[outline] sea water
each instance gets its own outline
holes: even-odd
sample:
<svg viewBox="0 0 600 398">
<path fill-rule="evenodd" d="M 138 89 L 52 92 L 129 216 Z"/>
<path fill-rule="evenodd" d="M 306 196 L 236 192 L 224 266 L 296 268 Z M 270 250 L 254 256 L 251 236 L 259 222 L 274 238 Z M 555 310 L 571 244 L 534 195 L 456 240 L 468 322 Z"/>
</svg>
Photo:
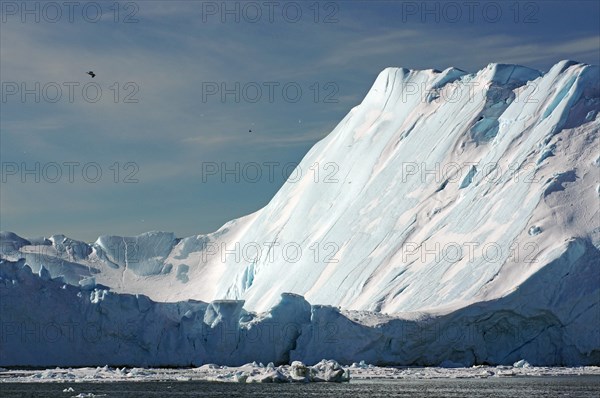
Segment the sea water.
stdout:
<svg viewBox="0 0 600 398">
<path fill-rule="evenodd" d="M 600 376 L 552 376 L 550 377 L 528 377 L 469 379 L 385 380 L 358 380 L 347 383 L 275 384 L 250 384 L 199 382 L 125 382 L 83 383 L 0 383 L 0 394 L 1 398 L 18 397 L 83 397 L 118 397 L 122 398 L 145 397 L 261 397 L 268 398 L 291 397 L 364 397 L 372 398 L 403 397 L 419 398 L 423 397 L 459 397 L 480 398 L 498 397 L 507 398 L 558 397 L 597 398 L 600 390 Z M 74 392 L 62 392 L 69 387 L 73 388 Z"/>
</svg>

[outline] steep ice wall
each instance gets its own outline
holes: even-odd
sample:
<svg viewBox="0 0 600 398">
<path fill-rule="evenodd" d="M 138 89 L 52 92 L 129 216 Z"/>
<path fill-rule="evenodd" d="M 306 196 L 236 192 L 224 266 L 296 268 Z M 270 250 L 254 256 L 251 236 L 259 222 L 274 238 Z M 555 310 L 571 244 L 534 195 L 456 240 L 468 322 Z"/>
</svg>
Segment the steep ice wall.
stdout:
<svg viewBox="0 0 600 398">
<path fill-rule="evenodd" d="M 334 165 L 336 180 L 315 182 L 311 172 L 297 182 L 286 184 L 266 207 L 240 228 L 233 227 L 216 242 L 229 244 L 239 241 L 243 248 L 255 242 L 276 242 L 280 245 L 251 263 L 221 255 L 217 260 L 227 278 L 219 278 L 219 292 L 230 297 L 243 297 L 251 308 L 267 309 L 283 290 L 304 295 L 311 302 L 338 305 L 350 309 L 368 309 L 389 312 L 424 310 L 455 304 L 459 305 L 505 294 L 560 254 L 551 249 L 572 236 L 589 236 L 598 226 L 598 173 L 592 162 L 597 153 L 599 119 L 576 118 L 570 110 L 577 108 L 577 115 L 590 115 L 600 109 L 597 67 L 561 62 L 544 76 L 527 68 L 509 65 L 492 65 L 476 74 L 457 77 L 457 73 L 390 69 L 382 72 L 362 104 L 351 111 L 334 131 L 310 151 L 300 165 L 306 172 L 312 164 Z M 297 244 L 305 250 L 296 263 L 282 248 Z M 555 144 L 555 156 L 536 162 Z M 526 232 L 534 225 L 541 227 L 541 233 L 533 237 Z M 521 275 L 516 280 L 509 270 L 518 267 Z M 551 187 L 561 185 L 560 192 Z"/>
<path fill-rule="evenodd" d="M 598 256 L 598 250 L 586 240 L 575 240 L 568 243 L 565 254 L 531 278 L 520 289 L 497 301 L 473 304 L 447 315 L 417 313 L 393 316 L 357 311 L 340 311 L 337 307 L 310 304 L 299 295 L 283 294 L 276 305 L 266 313 L 258 314 L 246 311 L 242 301 L 220 300 L 207 303 L 191 300 L 175 303 L 157 303 L 142 295 L 115 294 L 101 288 L 84 289 L 66 285 L 61 281 L 37 277 L 22 261 L 14 262 L 0 261 L 0 297 L 4 306 L 0 332 L 0 366 L 94 366 L 106 364 L 113 366 L 197 366 L 209 363 L 237 366 L 254 361 L 260 362 L 289 363 L 297 359 L 312 365 L 324 358 L 331 358 L 348 365 L 362 360 L 379 365 L 437 365 L 451 363 L 469 366 L 476 364 L 511 364 L 522 358 L 535 365 L 596 365 L 600 363 L 600 322 L 598 306 L 590 303 L 589 297 L 600 295 L 600 286 L 577 289 L 586 279 L 597 277 L 597 267 L 592 266 L 592 260 Z M 562 301 L 569 310 L 552 311 L 551 301 Z M 549 279 L 557 286 L 553 292 L 546 289 Z"/>
</svg>

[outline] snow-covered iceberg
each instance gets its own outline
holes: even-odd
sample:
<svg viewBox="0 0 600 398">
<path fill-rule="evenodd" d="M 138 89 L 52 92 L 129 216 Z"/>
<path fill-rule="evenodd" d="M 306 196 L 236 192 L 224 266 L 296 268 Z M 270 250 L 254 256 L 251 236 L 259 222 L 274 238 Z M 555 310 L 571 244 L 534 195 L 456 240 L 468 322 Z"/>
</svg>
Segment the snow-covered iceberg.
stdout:
<svg viewBox="0 0 600 398">
<path fill-rule="evenodd" d="M 27 240 L 7 231 L 0 234 L 2 319 L 0 365 L 197 365 L 208 363 L 239 365 L 251 361 L 286 363 L 298 360 L 311 365 L 327 357 L 347 364 L 363 360 L 373 364 L 434 365 L 512 364 L 524 358 L 532 365 L 571 365 L 600 364 L 600 156 L 598 152 L 600 124 L 600 68 L 563 60 L 545 73 L 517 65 L 492 64 L 473 75 L 453 68 L 444 71 L 391 68 L 382 71 L 361 104 L 352 109 L 337 127 L 309 151 L 297 169 L 265 208 L 228 223 L 215 233 L 178 239 L 171 233 L 151 232 L 135 237 L 102 236 L 92 245 L 59 235 Z"/>
</svg>

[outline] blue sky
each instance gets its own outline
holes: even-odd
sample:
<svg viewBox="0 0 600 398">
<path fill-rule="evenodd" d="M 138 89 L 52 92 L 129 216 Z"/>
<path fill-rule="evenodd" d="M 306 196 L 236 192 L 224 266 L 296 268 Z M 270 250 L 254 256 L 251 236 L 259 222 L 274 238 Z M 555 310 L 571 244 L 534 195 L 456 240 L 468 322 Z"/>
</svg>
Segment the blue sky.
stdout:
<svg viewBox="0 0 600 398">
<path fill-rule="evenodd" d="M 518 63 L 546 71 L 561 59 L 600 64 L 600 11 L 598 1 L 405 2 L 401 1 L 278 1 L 272 2 L 140 1 L 119 3 L 117 15 L 114 1 L 81 2 L 70 11 L 62 2 L 28 2 L 24 11 L 22 2 L 3 2 L 0 30 L 0 76 L 2 83 L 0 146 L 2 177 L 0 188 L 0 229 L 13 231 L 23 236 L 47 236 L 60 233 L 89 242 L 104 234 L 133 235 L 152 230 L 173 231 L 180 237 L 213 231 L 229 220 L 255 211 L 266 205 L 284 181 L 292 165 L 299 162 L 313 144 L 329 133 L 351 108 L 359 104 L 380 71 L 389 65 L 418 69 L 457 67 L 474 72 L 491 62 Z M 223 167 L 232 170 L 240 169 L 238 182 L 233 174 L 220 175 Z M 239 102 L 233 92 L 221 98 L 222 85 L 235 93 L 238 82 Z M 255 164 L 261 166 L 262 177 L 255 178 Z M 217 175 L 205 174 L 215 164 Z M 91 70 L 98 75 L 93 79 L 84 73 Z M 98 86 L 102 95 L 93 103 Z M 22 97 L 23 88 L 32 92 Z"/>
</svg>

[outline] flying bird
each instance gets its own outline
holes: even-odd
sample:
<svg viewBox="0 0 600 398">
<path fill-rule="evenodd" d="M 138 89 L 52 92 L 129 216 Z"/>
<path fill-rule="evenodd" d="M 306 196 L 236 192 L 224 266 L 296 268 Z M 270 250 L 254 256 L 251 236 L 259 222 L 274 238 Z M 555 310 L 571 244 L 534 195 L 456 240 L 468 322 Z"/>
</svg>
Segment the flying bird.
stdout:
<svg viewBox="0 0 600 398">
<path fill-rule="evenodd" d="M 90 71 L 86 73 L 91 76 L 93 79 L 96 75 L 93 71 Z"/>
</svg>

